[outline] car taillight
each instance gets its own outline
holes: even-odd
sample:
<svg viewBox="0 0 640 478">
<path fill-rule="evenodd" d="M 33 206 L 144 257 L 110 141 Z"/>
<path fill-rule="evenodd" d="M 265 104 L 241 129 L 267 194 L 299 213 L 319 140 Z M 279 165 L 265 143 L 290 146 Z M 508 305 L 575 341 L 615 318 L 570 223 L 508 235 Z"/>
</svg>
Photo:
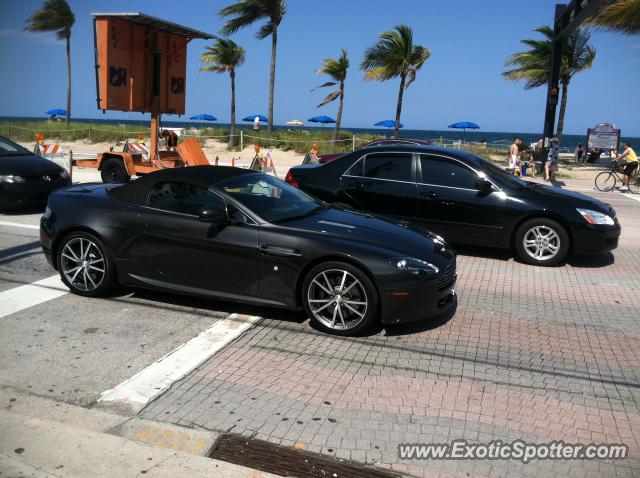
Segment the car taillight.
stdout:
<svg viewBox="0 0 640 478">
<path fill-rule="evenodd" d="M 299 188 L 299 184 L 296 179 L 291 170 L 290 169 L 286 175 L 285 180 L 285 181 L 289 184 L 296 188 Z"/>
</svg>

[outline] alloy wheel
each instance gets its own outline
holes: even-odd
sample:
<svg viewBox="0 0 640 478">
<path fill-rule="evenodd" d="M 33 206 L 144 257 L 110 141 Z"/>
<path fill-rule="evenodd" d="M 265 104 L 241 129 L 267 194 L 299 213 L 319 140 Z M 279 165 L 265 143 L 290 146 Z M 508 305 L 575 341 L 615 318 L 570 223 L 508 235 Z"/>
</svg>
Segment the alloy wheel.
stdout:
<svg viewBox="0 0 640 478">
<path fill-rule="evenodd" d="M 346 270 L 330 269 L 318 273 L 310 282 L 307 293 L 307 298 L 310 310 L 316 319 L 326 327 L 336 330 L 348 330 L 354 328 L 363 321 L 367 313 L 368 299 L 364 286 L 357 278 Z"/>
<path fill-rule="evenodd" d="M 105 260 L 98 246 L 92 241 L 86 238 L 80 237 L 75 237 L 66 243 L 61 253 L 61 270 L 70 285 L 79 290 L 87 292 L 92 291 L 99 287 L 105 276 Z"/>
<path fill-rule="evenodd" d="M 555 257 L 561 248 L 561 241 L 559 236 L 555 230 L 547 226 L 541 225 L 530 228 L 525 234 L 523 240 L 523 247 L 527 254 L 534 259 L 540 261 L 546 261 Z"/>
</svg>

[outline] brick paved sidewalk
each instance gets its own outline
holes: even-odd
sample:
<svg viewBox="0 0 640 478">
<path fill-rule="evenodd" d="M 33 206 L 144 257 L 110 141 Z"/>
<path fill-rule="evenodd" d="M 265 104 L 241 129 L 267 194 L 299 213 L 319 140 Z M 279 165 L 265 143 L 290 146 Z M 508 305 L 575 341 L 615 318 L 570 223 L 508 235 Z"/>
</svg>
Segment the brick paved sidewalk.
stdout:
<svg viewBox="0 0 640 478">
<path fill-rule="evenodd" d="M 634 476 L 640 472 L 640 204 L 617 193 L 592 193 L 614 205 L 624 228 L 619 248 L 604 258 L 577 258 L 558 268 L 539 268 L 517 263 L 508 254 L 480 249 L 460 249 L 457 311 L 451 320 L 384 330 L 369 337 L 339 338 L 317 333 L 305 322 L 278 320 L 278 312 L 270 311 L 271 316 L 178 383 L 142 413 L 143 417 L 241 434 L 348 459 L 375 464 L 419 476 Z M 404 462 L 397 457 L 398 443 L 443 443 L 462 438 L 482 442 L 500 439 L 507 442 L 518 438 L 537 443 L 555 440 L 570 442 L 621 442 L 629 445 L 632 459 L 620 461 L 540 461 L 527 464 L 503 461 L 454 461 Z M 587 188 L 592 185 L 573 181 L 571 187 Z"/>
</svg>

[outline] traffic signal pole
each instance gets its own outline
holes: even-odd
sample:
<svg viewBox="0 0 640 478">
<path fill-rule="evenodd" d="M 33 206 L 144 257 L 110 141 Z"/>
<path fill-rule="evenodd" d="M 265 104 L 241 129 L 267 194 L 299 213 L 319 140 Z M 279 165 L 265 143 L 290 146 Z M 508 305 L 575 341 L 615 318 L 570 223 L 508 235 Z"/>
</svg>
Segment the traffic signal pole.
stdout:
<svg viewBox="0 0 640 478">
<path fill-rule="evenodd" d="M 559 84 L 563 41 L 570 33 L 579 28 L 582 23 L 596 15 L 605 4 L 607 0 L 573 0 L 568 4 L 556 4 L 553 29 L 554 35 L 547 95 L 543 133 L 544 141 L 544 147 L 548 148 L 554 135 L 556 111 L 559 93 Z"/>
</svg>

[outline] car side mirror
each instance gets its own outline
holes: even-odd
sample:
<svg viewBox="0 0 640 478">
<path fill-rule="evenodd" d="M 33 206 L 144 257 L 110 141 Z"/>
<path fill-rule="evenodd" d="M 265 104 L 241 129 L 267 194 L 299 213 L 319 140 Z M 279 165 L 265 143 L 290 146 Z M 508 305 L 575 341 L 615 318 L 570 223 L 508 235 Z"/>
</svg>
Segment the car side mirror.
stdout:
<svg viewBox="0 0 640 478">
<path fill-rule="evenodd" d="M 483 177 L 479 177 L 476 182 L 476 188 L 481 192 L 485 194 L 487 194 L 493 191 L 493 185 L 488 179 Z"/>
<path fill-rule="evenodd" d="M 199 221 L 204 222 L 226 222 L 228 219 L 226 211 L 222 209 L 203 209 L 200 213 L 198 217 Z"/>
</svg>

